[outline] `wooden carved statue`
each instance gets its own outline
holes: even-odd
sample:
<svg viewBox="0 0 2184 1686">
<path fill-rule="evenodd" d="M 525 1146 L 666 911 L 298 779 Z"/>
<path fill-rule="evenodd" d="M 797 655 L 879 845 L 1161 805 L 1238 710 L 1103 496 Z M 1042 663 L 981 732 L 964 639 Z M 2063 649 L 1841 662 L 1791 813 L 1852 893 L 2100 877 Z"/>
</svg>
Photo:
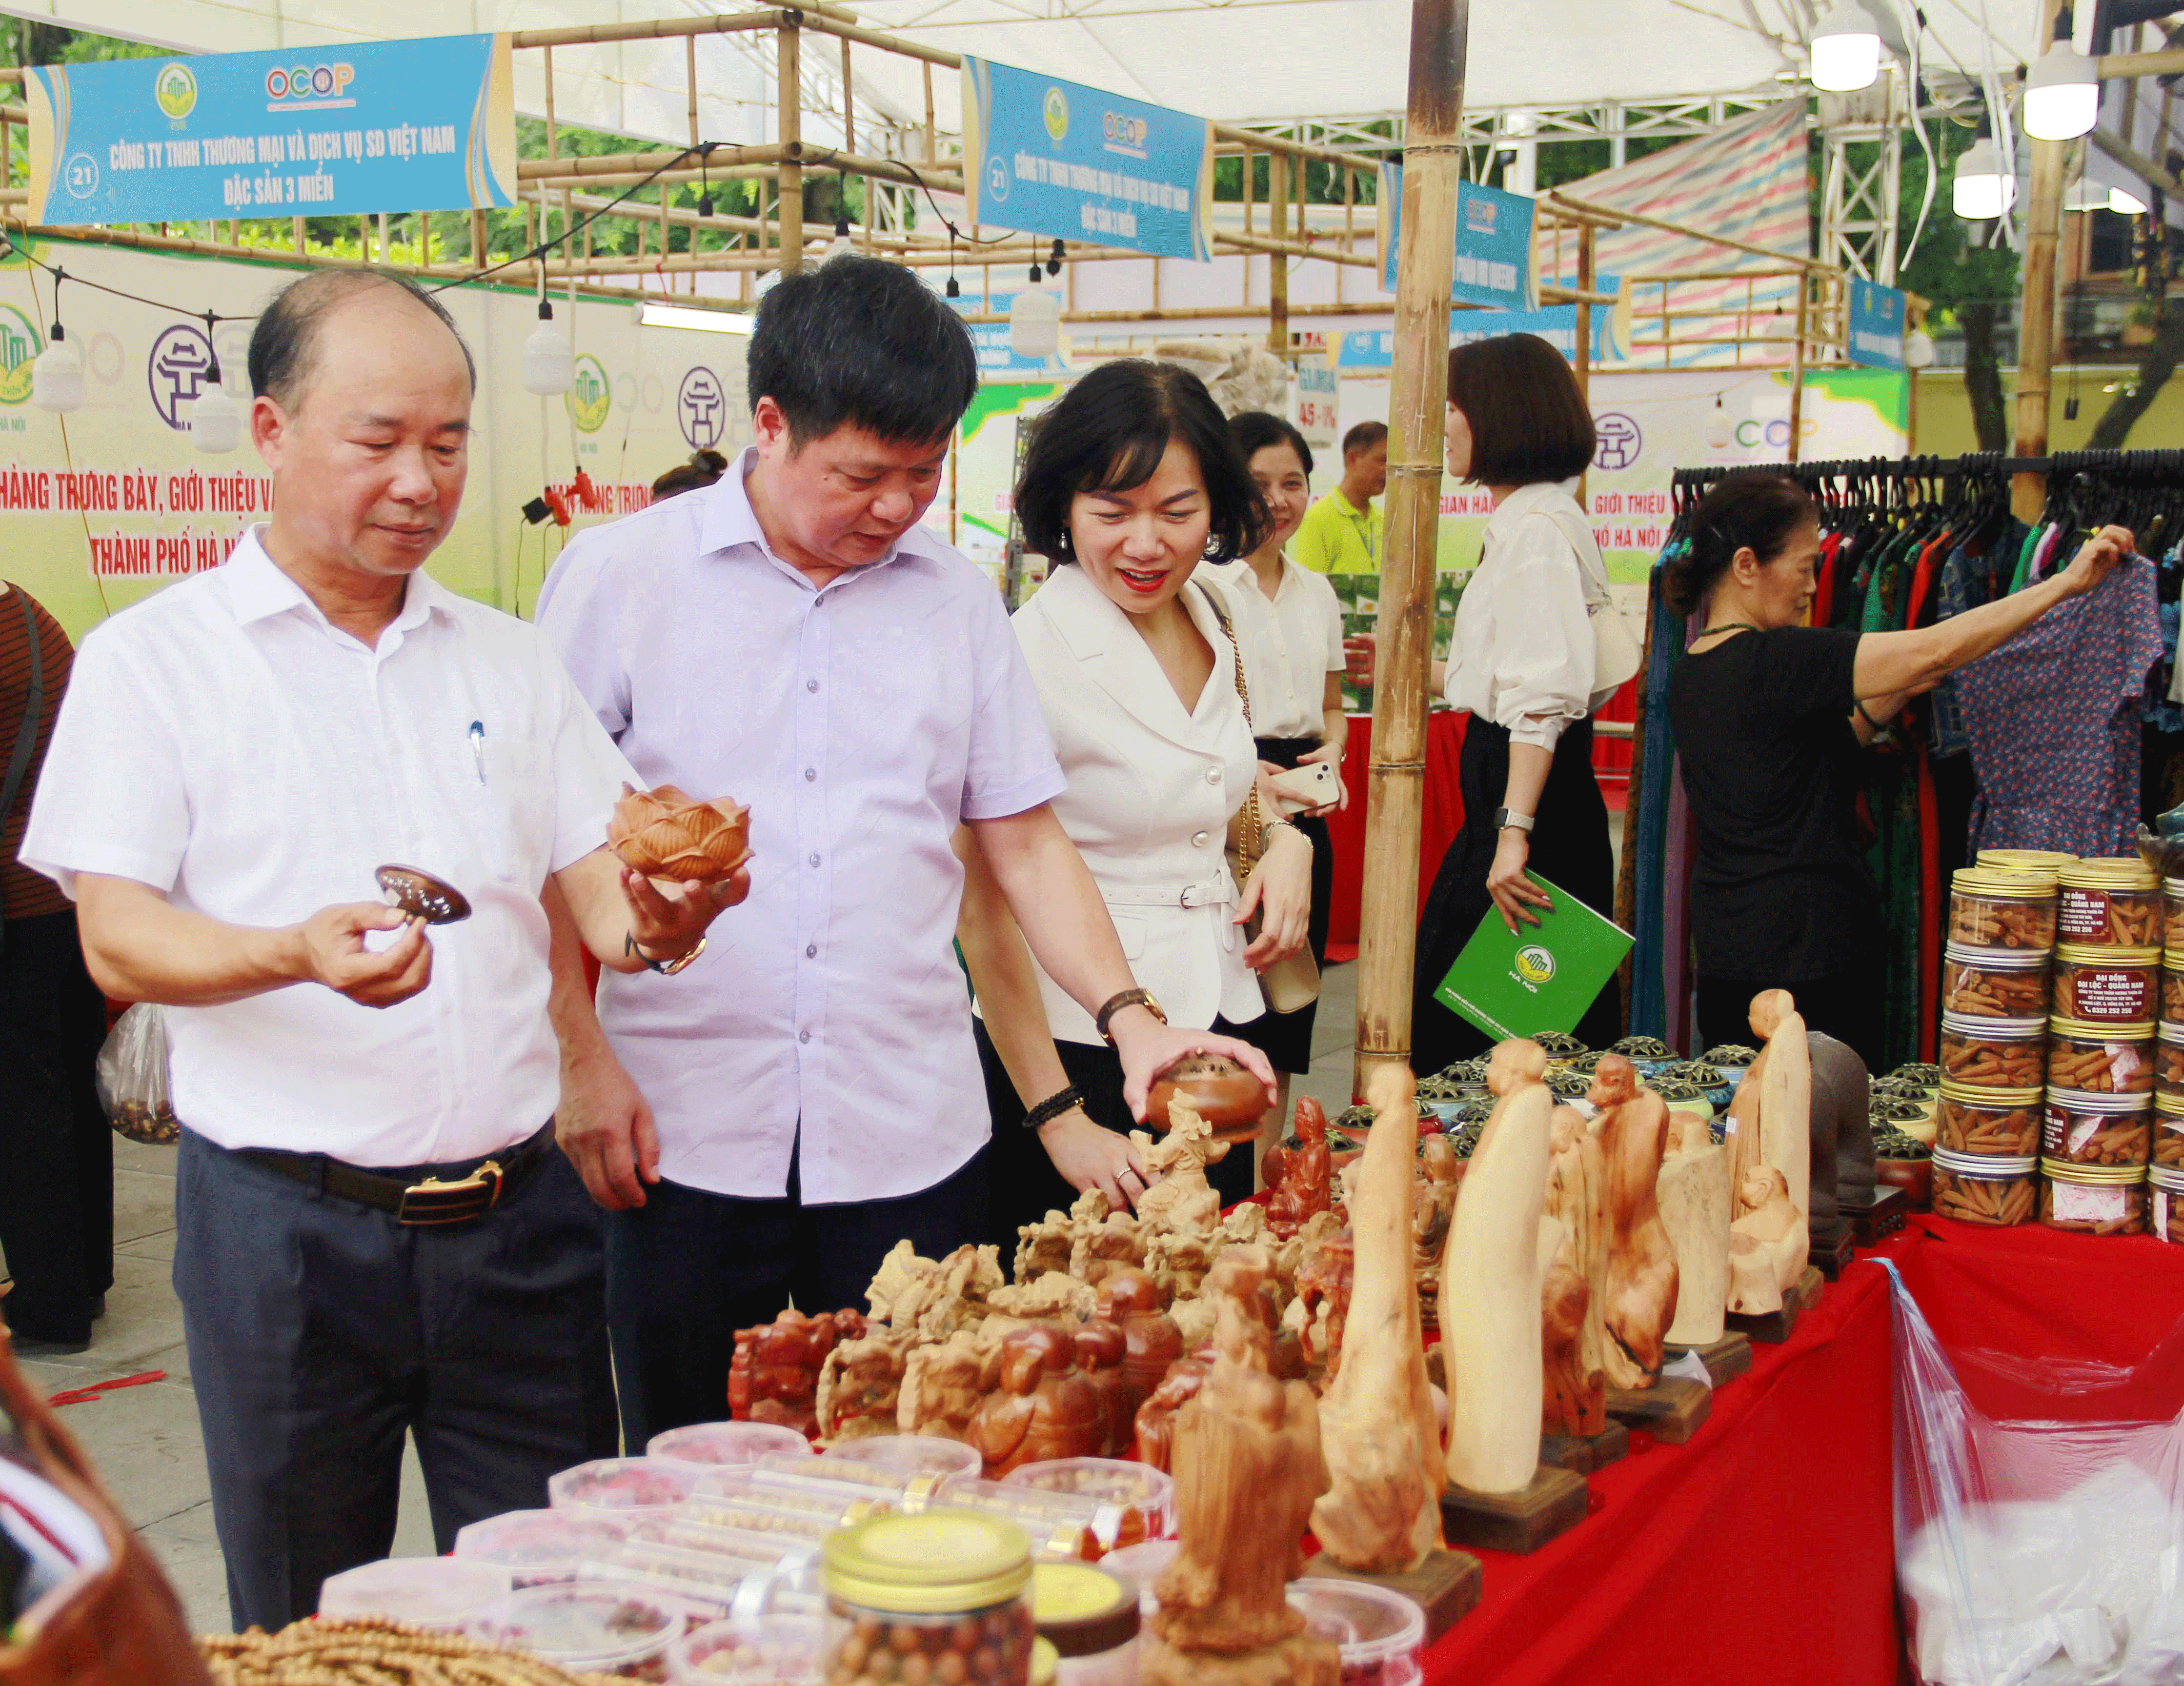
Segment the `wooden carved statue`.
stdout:
<svg viewBox="0 0 2184 1686">
<path fill-rule="evenodd" d="M 1669 1110 L 1658 1093 L 1637 1088 L 1635 1071 L 1628 1060 L 1610 1054 L 1602 1059 L 1590 1098 L 1602 1109 L 1597 1121 L 1607 1171 L 1607 1273 L 1602 1313 L 1607 1338 L 1603 1360 L 1610 1386 L 1625 1388 L 1649 1388 L 1658 1378 L 1663 1359 L 1663 1341 L 1679 1297 L 1678 1265 L 1671 1241 L 1658 1208 L 1656 1189 L 1668 1137 Z"/>
<path fill-rule="evenodd" d="M 1172 1128 L 1157 1140 L 1144 1131 L 1132 1131 L 1129 1136 L 1147 1170 L 1159 1178 L 1136 1202 L 1140 1221 L 1154 1229 L 1205 1233 L 1216 1229 L 1220 1221 L 1220 1199 L 1205 1176 L 1205 1166 L 1225 1158 L 1231 1144 L 1215 1139 L 1211 1128 L 1196 1113 L 1186 1098 L 1178 1095 L 1171 1105 Z"/>
<path fill-rule="evenodd" d="M 968 1441 L 972 1421 L 984 1399 L 983 1372 L 993 1346 L 969 1332 L 956 1332 L 942 1343 L 915 1346 L 908 1352 L 899 1394 L 896 1422 L 899 1433 Z"/>
<path fill-rule="evenodd" d="M 1013 1280 L 1019 1283 L 1028 1283 L 1045 1272 L 1070 1271 L 1077 1230 L 1071 1216 L 1050 1208 L 1044 1220 L 1017 1228 L 1019 1241 L 1013 1261 Z"/>
<path fill-rule="evenodd" d="M 1102 1439 L 1094 1455 L 1112 1457 L 1123 1455 L 1133 1444 L 1136 1410 L 1142 1401 L 1123 1369 L 1128 1344 L 1123 1330 L 1115 1323 L 1095 1321 L 1075 1330 L 1072 1337 L 1076 1362 L 1101 1403 L 1104 1424 Z"/>
<path fill-rule="evenodd" d="M 1413 1274 L 1418 1287 L 1422 1321 L 1425 1327 L 1437 1327 L 1441 1258 L 1459 1188 L 1463 1165 L 1447 1136 L 1437 1133 L 1426 1138 L 1418 1153 L 1417 1177 L 1412 1197 L 1412 1230 Z"/>
<path fill-rule="evenodd" d="M 728 1400 L 733 1417 L 794 1427 L 810 1435 L 816 1432 L 816 1394 L 822 1367 L 838 1341 L 861 1338 L 866 1333 L 866 1319 L 853 1309 L 811 1318 L 790 1309 L 772 1323 L 737 1331 L 728 1381 Z"/>
<path fill-rule="evenodd" d="M 1713 1143 L 1708 1123 L 1691 1113 L 1670 1113 L 1669 1146 L 1657 1182 L 1657 1200 L 1677 1261 L 1679 1285 L 1674 1313 L 1664 1340 L 1685 1346 L 1707 1346 L 1724 1338 L 1729 1290 L 1729 1247 L 1732 1207 L 1727 1147 Z"/>
<path fill-rule="evenodd" d="M 1808 1031 L 1807 1038 L 1811 1090 L 1808 1221 L 1813 1227 L 1832 1226 L 1841 1216 L 1840 1197 L 1847 1194 L 1862 1201 L 1870 1200 L 1876 1180 L 1871 1128 L 1869 1074 L 1862 1057 L 1847 1045 L 1825 1033 Z"/>
<path fill-rule="evenodd" d="M 1285 1600 L 1286 1583 L 1301 1569 L 1301 1535 L 1329 1478 L 1320 1443 L 1318 1404 L 1306 1383 L 1276 1381 L 1265 1369 L 1269 1344 L 1257 1289 L 1269 1266 L 1264 1249 L 1228 1249 L 1206 1279 L 1206 1294 L 1217 1305 L 1216 1356 L 1202 1388 L 1177 1414 L 1173 1462 L 1180 1543 L 1178 1555 L 1155 1585 L 1160 1605 L 1142 1650 L 1139 1677 L 1145 1686 L 1334 1686 L 1340 1677 L 1340 1653 L 1334 1643 L 1304 1634 L 1302 1616 Z"/>
<path fill-rule="evenodd" d="M 1354 1279 L 1354 1236 L 1346 1229 L 1325 1237 L 1309 1252 L 1297 1271 L 1296 1297 L 1286 1311 L 1286 1324 L 1296 1334 L 1306 1365 L 1325 1371 L 1323 1385 L 1332 1383 L 1339 1374 L 1347 1315 Z"/>
<path fill-rule="evenodd" d="M 1804 1217 L 1792 1205 L 1780 1171 L 1763 1163 L 1747 1174 L 1738 1191 L 1739 1216 L 1731 1225 L 1729 1253 L 1730 1283 L 1728 1310 L 1763 1315 L 1782 1309 L 1786 1292 L 1798 1281 L 1806 1263 L 1808 1238 Z"/>
<path fill-rule="evenodd" d="M 1083 1194 L 1072 1210 L 1073 1237 L 1067 1269 L 1072 1276 L 1096 1288 L 1110 1271 L 1120 1266 L 1136 1266 L 1144 1263 L 1145 1247 L 1145 1224 L 1127 1212 L 1112 1212 L 1104 1194 L 1095 1189 Z"/>
<path fill-rule="evenodd" d="M 1280 1146 L 1269 1149 L 1263 1158 L 1262 1174 L 1269 1192 L 1264 1205 L 1268 1226 L 1276 1237 L 1284 1238 L 1296 1232 L 1313 1214 L 1328 1210 L 1331 1203 L 1332 1160 L 1327 1138 L 1328 1121 L 1320 1103 L 1309 1097 L 1300 1098 L 1295 1109 L 1295 1131 L 1301 1145 L 1294 1150 Z"/>
<path fill-rule="evenodd" d="M 911 1338 L 880 1328 L 861 1338 L 839 1342 L 828 1355 L 821 1370 L 814 1401 L 820 1438 L 832 1443 L 895 1434 L 902 1379 Z"/>
<path fill-rule="evenodd" d="M 1127 1344 L 1121 1368 L 1134 1399 L 1133 1411 L 1156 1389 L 1185 1349 L 1181 1333 L 1167 1310 L 1169 1297 L 1151 1276 L 1139 1268 L 1123 1266 L 1111 1271 L 1099 1286 L 1095 1316 L 1122 1329 Z"/>
<path fill-rule="evenodd" d="M 1599 1134 L 1580 1113 L 1568 1107 L 1557 1106 L 1551 1121 L 1549 1176 L 1542 1207 L 1543 1221 L 1558 1225 L 1561 1241 L 1542 1283 L 1543 1433 L 1573 1438 L 1595 1437 L 1606 1431 L 1606 1288 L 1607 1267 L 1607 1171 Z M 1615 1060 L 1628 1072 L 1629 1061 L 1608 1054 L 1601 1063 Z"/>
<path fill-rule="evenodd" d="M 1412 1077 L 1406 1067 L 1384 1065 L 1373 1076 L 1368 1098 L 1376 1114 L 1363 1153 L 1351 1213 L 1354 1264 L 1339 1373 L 1321 1398 L 1319 1432 L 1332 1484 L 1312 1510 L 1312 1531 L 1329 1559 L 1346 1568 L 1400 1574 L 1418 1568 L 1440 1539 L 1439 1499 L 1446 1480 L 1436 1415 L 1427 1376 L 1412 1252 L 1410 1224 L 1416 1134 Z"/>
<path fill-rule="evenodd" d="M 972 1421 L 967 1438 L 983 1457 L 985 1475 L 996 1479 L 1028 1462 L 1093 1455 L 1106 1434 L 1106 1409 L 1099 1395 L 1075 1364 L 1072 1340 L 1051 1326 L 1031 1326 L 1010 1333 L 988 1359 L 982 1381 L 988 1393 Z"/>
<path fill-rule="evenodd" d="M 939 1342 L 959 1329 L 976 1329 L 989 1312 L 986 1296 L 1005 1285 L 995 1246 L 961 1245 L 938 1261 L 921 1257 L 908 1240 L 902 1240 L 889 1251 L 866 1292 L 872 1321 L 885 1323 L 899 1333 L 914 1333 L 921 1341 Z"/>
<path fill-rule="evenodd" d="M 1211 1360 L 1184 1356 L 1173 1364 L 1158 1387 L 1139 1405 L 1134 1425 L 1135 1446 L 1139 1461 L 1164 1472 L 1171 1471 L 1175 1413 L 1199 1392 L 1212 1368 Z"/>
<path fill-rule="evenodd" d="M 1541 1220 L 1552 1132 L 1552 1100 L 1543 1082 L 1546 1054 L 1528 1040 L 1501 1043 L 1489 1060 L 1488 1086 L 1497 1099 L 1466 1171 L 1446 1251 L 1441 1299 L 1451 1406 L 1446 1467 L 1451 1483 L 1483 1494 L 1513 1492 L 1529 1485 L 1537 1471 L 1543 1407 L 1542 1283 L 1562 1239 L 1559 1222 Z"/>
<path fill-rule="evenodd" d="M 1797 1267 L 1790 1280 L 1802 1273 L 1809 1242 L 1811 1071 L 1809 1047 L 1805 1026 L 1788 991 L 1764 990 L 1752 1000 L 1749 1021 L 1757 1039 L 1765 1045 L 1739 1084 L 1731 1105 L 1728 1144 L 1731 1150 L 1731 1185 L 1741 1189 L 1750 1173 L 1760 1164 L 1771 1166 L 1781 1174 L 1791 1206 L 1797 1212 Z"/>
</svg>

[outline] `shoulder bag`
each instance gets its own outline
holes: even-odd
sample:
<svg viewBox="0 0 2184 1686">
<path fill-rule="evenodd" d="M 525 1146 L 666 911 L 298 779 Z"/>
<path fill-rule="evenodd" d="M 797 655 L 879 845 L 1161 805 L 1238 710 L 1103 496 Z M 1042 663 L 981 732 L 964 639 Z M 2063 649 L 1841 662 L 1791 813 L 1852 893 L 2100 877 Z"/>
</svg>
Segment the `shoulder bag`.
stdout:
<svg viewBox="0 0 2184 1686">
<path fill-rule="evenodd" d="M 1607 587 L 1606 569 L 1589 523 L 1580 512 L 1562 509 L 1540 512 L 1554 521 L 1577 554 L 1585 606 L 1592 633 L 1596 666 L 1593 694 L 1596 696 L 1614 690 L 1637 674 L 1646 663 L 1642 643 L 1614 602 Z"/>
</svg>

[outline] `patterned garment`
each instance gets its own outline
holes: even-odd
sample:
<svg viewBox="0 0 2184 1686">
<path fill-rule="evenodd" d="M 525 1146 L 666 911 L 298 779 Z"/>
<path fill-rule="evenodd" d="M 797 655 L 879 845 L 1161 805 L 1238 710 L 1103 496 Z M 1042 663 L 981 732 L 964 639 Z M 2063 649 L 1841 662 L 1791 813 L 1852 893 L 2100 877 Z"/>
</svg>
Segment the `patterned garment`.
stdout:
<svg viewBox="0 0 2184 1686">
<path fill-rule="evenodd" d="M 1997 570 L 2013 570 L 2026 537 L 2026 528 L 2013 519 L 2007 521 L 1982 552 L 1975 554 L 1961 546 L 1953 549 L 1938 573 L 1937 601 L 1932 620 L 1937 623 L 1993 600 L 1997 592 Z M 1970 738 L 1964 726 L 1957 676 L 1951 675 L 1930 694 L 1930 739 L 1932 754 L 1937 759 L 1964 754 L 1970 749 Z"/>
<path fill-rule="evenodd" d="M 2094 856 L 2131 852 L 2139 811 L 2141 706 L 2148 671 L 2164 653 L 2153 567 L 2133 561 L 2122 565 L 2103 588 L 2061 605 L 1958 676 L 1958 689 L 1980 789 L 1973 807 L 1969 853 L 1988 848 L 2038 848 Z"/>
</svg>

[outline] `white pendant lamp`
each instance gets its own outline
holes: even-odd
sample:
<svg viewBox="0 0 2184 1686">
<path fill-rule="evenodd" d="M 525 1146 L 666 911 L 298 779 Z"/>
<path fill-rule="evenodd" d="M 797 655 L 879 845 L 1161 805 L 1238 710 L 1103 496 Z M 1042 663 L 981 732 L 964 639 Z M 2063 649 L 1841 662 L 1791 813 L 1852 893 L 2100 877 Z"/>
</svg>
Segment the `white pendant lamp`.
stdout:
<svg viewBox="0 0 2184 1686">
<path fill-rule="evenodd" d="M 236 451 L 241 439 L 241 410 L 224 390 L 215 363 L 197 398 L 189 404 L 188 426 L 193 447 L 201 453 L 219 454 Z"/>
<path fill-rule="evenodd" d="M 1908 331 L 1904 339 L 1902 360 L 1907 369 L 1915 370 L 1926 369 L 1933 365 L 1936 359 L 1936 349 L 1932 336 L 1923 328 L 1914 328 Z"/>
<path fill-rule="evenodd" d="M 32 363 L 32 403 L 39 409 L 57 413 L 68 413 L 81 409 L 86 398 L 82 359 L 75 348 L 66 341 L 64 327 L 57 321 L 53 327 L 47 345 Z"/>
<path fill-rule="evenodd" d="M 568 341 L 554 325 L 551 304 L 542 298 L 538 308 L 539 325 L 523 343 L 521 363 L 521 382 L 526 392 L 543 397 L 566 393 L 573 381 L 573 353 Z"/>
<path fill-rule="evenodd" d="M 2014 177 L 2005 175 L 1986 124 L 1983 120 L 1975 142 L 1956 161 L 1953 186 L 1953 207 L 1957 216 L 1970 220 L 1991 220 L 2005 214 L 2014 202 L 2016 186 Z"/>
<path fill-rule="evenodd" d="M 2031 66 L 2025 81 L 2020 121 L 2027 136 L 2042 141 L 2069 141 L 2087 135 L 2097 125 L 2101 97 L 2100 81 L 2092 61 L 2075 49 L 2070 39 L 2070 11 L 2066 6 L 2057 15 L 2054 37 L 2045 53 Z"/>
<path fill-rule="evenodd" d="M 1011 352 L 1026 359 L 1042 359 L 1054 355 L 1059 350 L 1061 303 L 1056 295 L 1034 284 L 1017 293 L 1010 306 L 1009 319 Z M 1040 269 L 1034 264 L 1030 275 L 1034 283 L 1040 279 Z"/>
<path fill-rule="evenodd" d="M 1879 76 L 1882 47 L 1878 25 L 1860 0 L 1840 0 L 1814 25 L 1810 44 L 1810 78 L 1816 88 L 1827 92 L 1852 92 L 1871 86 Z"/>
<path fill-rule="evenodd" d="M 1713 409 L 1708 414 L 1703 428 L 1703 440 L 1708 448 L 1718 450 L 1728 448 L 1732 438 L 1732 424 L 1720 395 L 1717 394 Z"/>
</svg>

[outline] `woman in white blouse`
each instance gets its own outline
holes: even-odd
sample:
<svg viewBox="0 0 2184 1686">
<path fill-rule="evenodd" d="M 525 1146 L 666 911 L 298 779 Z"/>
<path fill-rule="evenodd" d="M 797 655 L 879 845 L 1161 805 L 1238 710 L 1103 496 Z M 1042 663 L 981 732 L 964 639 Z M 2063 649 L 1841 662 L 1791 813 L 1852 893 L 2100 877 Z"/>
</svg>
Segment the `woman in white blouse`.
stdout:
<svg viewBox="0 0 2184 1686">
<path fill-rule="evenodd" d="M 1492 1039 L 1440 1003 L 1433 993 L 1490 908 L 1513 933 L 1552 903 L 1535 872 L 1599 913 L 1613 915 L 1614 865 L 1606 810 L 1591 765 L 1592 714 L 1613 692 L 1594 692 L 1595 649 L 1585 602 L 1607 593 L 1605 566 L 1570 483 L 1587 468 L 1596 446 L 1593 422 L 1569 365 L 1543 338 L 1521 332 L 1471 342 L 1449 352 L 1446 466 L 1454 480 L 1485 485 L 1495 504 L 1479 563 L 1460 598 L 1448 660 L 1434 664 L 1434 687 L 1469 716 L 1460 763 L 1464 826 L 1444 857 L 1420 920 L 1413 998 L 1413 1066 L 1423 1074 L 1485 1051 Z M 1576 1026 L 1574 1034 L 1598 1049 L 1621 1036 L 1619 993 L 1611 982 Z"/>
<path fill-rule="evenodd" d="M 1339 776 L 1347 736 L 1340 682 L 1346 665 L 1340 605 L 1326 577 L 1286 558 L 1284 549 L 1311 505 L 1312 453 L 1299 431 L 1285 420 L 1264 412 L 1245 412 L 1229 419 L 1228 434 L 1268 508 L 1271 524 L 1263 543 L 1242 561 L 1201 570 L 1200 580 L 1213 576 L 1233 612 L 1243 650 L 1259 760 L 1281 770 L 1323 762 Z M 1281 1082 L 1281 1115 L 1286 1118 L 1290 1077 L 1309 1071 L 1317 1002 L 1290 1013 L 1268 1012 L 1240 1032 L 1267 1054 Z M 1314 848 L 1308 943 L 1315 962 L 1324 967 L 1334 871 L 1331 840 L 1323 815 L 1347 804 L 1338 782 L 1336 798 L 1290 815 Z"/>
<path fill-rule="evenodd" d="M 1070 784 L 1054 808 L 1100 887 L 1134 972 L 1173 1025 L 1207 1031 L 1204 1046 L 1265 1067 L 1262 1057 L 1227 1034 L 1264 1010 L 1256 970 L 1298 951 L 1306 940 L 1312 849 L 1302 834 L 1264 804 L 1263 853 L 1242 887 L 1230 877 L 1223 846 L 1260 774 L 1237 687 L 1235 648 L 1222 605 L 1190 577 L 1204 560 L 1221 561 L 1255 549 L 1268 520 L 1262 503 L 1229 444 L 1221 414 L 1198 378 L 1173 365 L 1121 360 L 1093 370 L 1042 418 L 1015 499 L 1027 545 L 1059 565 L 1014 621 Z M 1097 1186 L 1118 1209 L 1144 1192 L 1145 1173 L 1124 1134 L 1136 1122 L 1123 1099 L 1120 1063 L 1090 1017 L 1039 971 L 1000 902 L 974 869 L 967 888 L 961 936 L 982 1019 L 978 1034 L 996 1129 L 989 1171 L 994 1241 Z M 1238 1150 L 1210 1173 L 1228 1200 L 1251 1191 L 1251 1155 Z M 1261 934 L 1247 944 L 1242 922 L 1256 910 L 1263 915 Z"/>
</svg>

